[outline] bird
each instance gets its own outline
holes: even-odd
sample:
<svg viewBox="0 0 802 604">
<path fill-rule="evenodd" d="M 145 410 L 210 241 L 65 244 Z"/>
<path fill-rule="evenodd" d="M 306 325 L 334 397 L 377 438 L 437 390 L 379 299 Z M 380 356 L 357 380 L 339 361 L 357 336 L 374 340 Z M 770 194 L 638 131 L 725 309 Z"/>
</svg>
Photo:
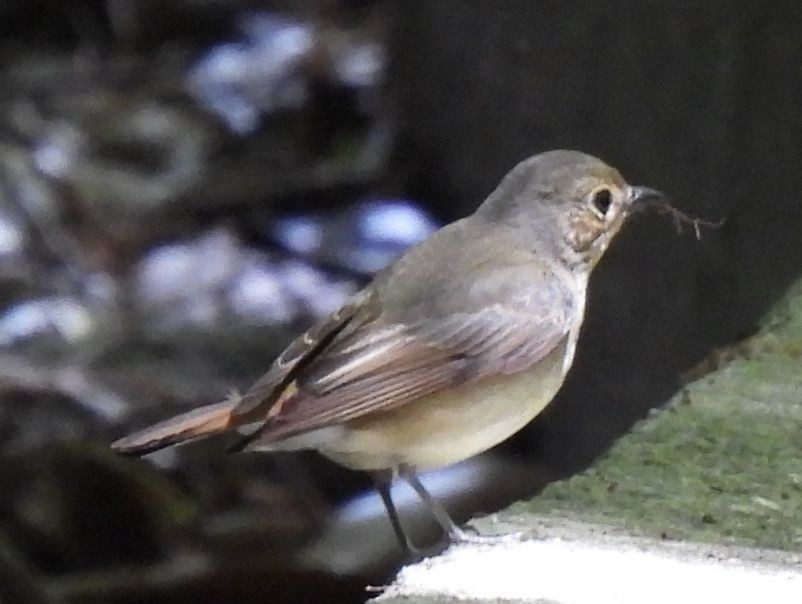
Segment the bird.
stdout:
<svg viewBox="0 0 802 604">
<path fill-rule="evenodd" d="M 447 466 L 481 453 L 510 437 L 532 421 L 555 397 L 571 367 L 585 313 L 589 276 L 635 207 L 648 200 L 665 198 L 659 190 L 627 184 L 619 171 L 593 156 L 574 150 L 552 150 L 535 155 L 517 164 L 472 215 L 448 224 L 402 254 L 340 308 L 294 339 L 263 375 L 244 394 L 192 410 L 115 441 L 111 448 L 123 453 L 140 455 L 173 445 L 226 432 L 240 432 L 239 451 L 313 450 L 347 468 L 369 473 L 382 500 L 399 543 L 406 552 L 416 552 L 393 503 L 389 487 L 397 477 L 407 482 L 422 499 L 451 542 L 470 541 L 477 537 L 456 524 L 445 509 L 428 492 L 417 475 L 422 471 Z"/>
</svg>

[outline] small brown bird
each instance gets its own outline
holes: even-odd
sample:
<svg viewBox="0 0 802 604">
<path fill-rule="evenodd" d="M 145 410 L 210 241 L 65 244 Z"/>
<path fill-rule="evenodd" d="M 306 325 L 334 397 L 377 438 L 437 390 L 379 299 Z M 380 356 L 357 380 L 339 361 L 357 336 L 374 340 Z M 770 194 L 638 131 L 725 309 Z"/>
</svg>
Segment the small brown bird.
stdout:
<svg viewBox="0 0 802 604">
<path fill-rule="evenodd" d="M 243 450 L 260 451 L 314 449 L 343 466 L 371 473 L 403 548 L 412 549 L 390 497 L 389 484 L 397 473 L 415 489 L 452 540 L 469 540 L 473 537 L 458 527 L 418 480 L 415 471 L 448 465 L 485 451 L 523 428 L 553 399 L 570 368 L 583 319 L 589 275 L 637 201 L 662 195 L 651 189 L 629 186 L 618 172 L 595 157 L 574 151 L 558 150 L 531 157 L 515 167 L 473 215 L 450 224 L 406 252 L 344 306 L 293 341 L 268 370 L 243 396 L 185 413 L 113 443 L 117 451 L 140 453 L 231 430 L 246 432 Z"/>
</svg>

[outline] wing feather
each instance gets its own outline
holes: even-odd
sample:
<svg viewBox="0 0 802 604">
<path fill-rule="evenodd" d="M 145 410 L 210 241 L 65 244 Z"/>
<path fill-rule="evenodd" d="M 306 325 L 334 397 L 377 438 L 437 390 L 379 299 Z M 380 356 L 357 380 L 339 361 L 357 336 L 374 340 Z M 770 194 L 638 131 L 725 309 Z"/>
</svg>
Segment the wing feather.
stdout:
<svg viewBox="0 0 802 604">
<path fill-rule="evenodd" d="M 286 388 L 293 380 L 298 369 L 334 338 L 353 323 L 358 323 L 368 320 L 371 313 L 370 301 L 373 290 L 365 289 L 338 310 L 294 340 L 273 363 L 268 371 L 245 393 L 231 413 L 232 422 L 243 423 L 253 420 L 264 419 L 270 409 L 278 400 Z"/>
</svg>

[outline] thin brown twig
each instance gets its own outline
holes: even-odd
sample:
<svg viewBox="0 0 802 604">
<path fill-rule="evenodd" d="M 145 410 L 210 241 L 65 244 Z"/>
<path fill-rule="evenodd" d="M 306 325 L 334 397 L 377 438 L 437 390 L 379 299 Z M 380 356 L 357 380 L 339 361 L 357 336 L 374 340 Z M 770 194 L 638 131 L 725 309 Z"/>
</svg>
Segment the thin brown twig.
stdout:
<svg viewBox="0 0 802 604">
<path fill-rule="evenodd" d="M 642 208 L 655 208 L 659 214 L 669 214 L 672 218 L 678 234 L 683 232 L 683 224 L 692 224 L 697 241 L 701 239 L 701 228 L 718 229 L 726 222 L 724 218 L 717 221 L 713 221 L 690 216 L 678 209 L 669 202 L 664 200 L 651 201 L 647 206 L 639 206 Z"/>
</svg>

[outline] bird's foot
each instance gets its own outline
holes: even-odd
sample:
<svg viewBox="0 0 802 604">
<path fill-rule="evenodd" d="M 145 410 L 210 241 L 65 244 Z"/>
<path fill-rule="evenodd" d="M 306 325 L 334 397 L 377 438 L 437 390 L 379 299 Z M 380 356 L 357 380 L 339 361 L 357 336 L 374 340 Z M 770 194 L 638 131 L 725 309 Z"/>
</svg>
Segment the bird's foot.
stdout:
<svg viewBox="0 0 802 604">
<path fill-rule="evenodd" d="M 495 545 L 513 542 L 520 541 L 525 537 L 524 533 L 519 532 L 491 534 L 483 534 L 478 532 L 474 527 L 470 526 L 463 528 L 455 526 L 449 531 L 448 536 L 450 543 L 455 544 L 465 543 L 474 544 Z"/>
</svg>

